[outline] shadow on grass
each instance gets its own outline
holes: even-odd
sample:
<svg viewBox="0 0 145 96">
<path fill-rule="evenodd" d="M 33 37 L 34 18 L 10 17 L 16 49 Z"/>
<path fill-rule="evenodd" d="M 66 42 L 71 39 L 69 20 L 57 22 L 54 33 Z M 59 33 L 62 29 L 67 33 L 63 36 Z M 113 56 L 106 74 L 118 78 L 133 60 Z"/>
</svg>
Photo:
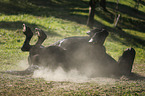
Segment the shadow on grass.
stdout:
<svg viewBox="0 0 145 96">
<path fill-rule="evenodd" d="M 145 5 L 145 1 L 141 0 L 139 0 L 139 1 L 140 4 Z M 137 3 L 138 1 L 138 0 L 133 0 Z"/>
<path fill-rule="evenodd" d="M 145 80 L 145 77 L 140 75 L 136 73 L 133 73 L 129 76 L 125 76 L 130 80 Z"/>
<path fill-rule="evenodd" d="M 98 28 L 98 26 L 104 28 L 109 32 L 110 32 L 111 36 L 110 34 L 112 40 L 119 42 L 120 42 L 124 45 L 129 46 L 144 47 L 145 47 L 145 40 L 144 40 L 139 37 L 128 33 L 122 30 L 122 27 L 124 26 L 120 26 L 116 28 L 106 26 L 101 23 L 102 22 L 95 21 L 95 24 Z M 143 32 L 142 31 L 144 30 L 141 29 L 142 34 Z M 129 27 L 128 29 L 130 29 Z M 121 39 L 122 38 L 124 39 Z"/>
<path fill-rule="evenodd" d="M 43 28 L 41 29 L 46 28 L 40 25 L 32 24 L 26 22 L 18 21 L 14 22 L 8 21 L 9 22 L 4 21 L 0 21 L 0 29 L 3 28 L 1 29 L 13 30 L 22 29 L 23 28 L 23 24 L 25 24 L 30 27 L 32 31 L 35 31 L 35 28 Z M 50 31 L 45 31 L 45 33 L 49 36 L 60 36 L 62 35 L 58 34 L 51 29 L 48 30 Z"/>
<path fill-rule="evenodd" d="M 120 28 L 125 29 L 129 29 L 142 32 L 143 33 L 145 33 L 144 29 L 145 27 L 145 21 L 144 20 L 140 20 L 140 21 L 125 17 L 120 17 L 120 19 L 118 25 Z M 113 24 L 115 16 L 113 13 L 109 12 L 104 13 L 104 12 L 97 10 L 96 9 L 96 14 L 95 15 L 99 16 L 99 17 L 108 22 L 112 24 Z M 97 22 L 96 20 L 95 22 Z M 104 26 L 103 24 L 102 26 Z"/>
<path fill-rule="evenodd" d="M 45 17 L 53 16 L 57 18 L 59 18 L 67 20 L 74 21 L 80 24 L 86 24 L 87 19 L 88 17 L 86 14 L 88 14 L 88 1 L 76 0 L 29 0 L 26 2 L 14 0 L 10 0 L 12 1 L 8 3 L 0 1 L 0 8 L 1 8 L 0 12 L 6 14 L 10 15 L 17 14 L 29 14 L 37 16 L 47 16 Z M 121 17 L 119 23 L 119 28 L 130 29 L 131 29 L 142 32 L 144 33 L 145 23 L 145 17 L 144 19 L 145 14 L 144 12 L 138 11 L 126 5 L 120 4 L 119 5 L 119 12 L 125 14 L 129 15 L 128 16 L 142 20 L 142 21 L 135 20 L 127 17 Z M 134 45 L 138 47 L 138 44 L 145 46 L 145 40 L 143 40 L 136 36 L 126 33 L 126 32 L 119 29 L 116 29 L 106 26 L 100 22 L 99 21 L 95 21 L 95 27 L 101 27 L 105 28 L 109 31 L 113 33 L 114 35 L 111 35 L 111 38 L 120 42 L 121 42 L 126 45 L 131 44 L 129 45 Z M 104 20 L 110 23 L 113 23 L 115 15 L 115 13 L 110 11 L 106 12 L 104 12 L 101 10 L 96 10 L 96 12 L 95 14 Z M 22 22 L 3 22 L 3 20 L 0 24 L 4 28 L 8 29 L 13 28 L 21 28 Z M 112 10 L 114 10 L 116 3 L 111 2 L 107 2 L 107 7 L 111 9 Z M 49 35 L 58 35 L 59 37 L 59 34 L 58 34 L 52 30 L 49 31 L 51 32 L 46 32 L 48 36 Z M 38 25 L 26 23 L 29 27 L 29 24 L 31 28 L 37 27 L 41 25 Z M 125 42 L 117 38 L 116 37 L 115 34 L 116 35 L 121 37 L 124 38 L 125 38 L 126 41 Z M 84 13 L 85 15 L 84 15 L 80 13 Z M 9 26 L 9 28 L 5 27 L 8 26 Z M 43 27 L 43 26 L 40 27 L 44 28 Z M 16 24 L 17 26 L 14 25 Z"/>
<path fill-rule="evenodd" d="M 35 28 L 38 27 L 38 25 L 35 24 L 30 24 L 26 22 L 22 22 L 22 21 L 16 21 L 16 22 L 7 21 L 7 22 L 6 21 L 0 21 L 0 28 L 8 29 L 8 30 L 17 30 L 17 29 L 22 29 L 23 28 L 23 24 L 26 24 L 27 26 L 31 26 L 31 28 L 33 28 L 33 29 Z M 40 25 L 39 26 L 40 26 Z"/>
<path fill-rule="evenodd" d="M 133 46 L 140 47 L 140 44 L 143 48 L 145 45 L 145 40 L 143 40 L 140 38 L 134 35 L 132 35 L 128 33 L 125 32 L 125 31 L 117 29 L 112 29 L 114 28 L 110 29 L 112 28 L 106 28 L 112 32 L 114 33 L 112 34 L 116 34 L 114 35 L 111 35 L 111 37 L 114 41 L 118 41 L 127 46 Z M 117 36 L 118 36 L 121 38 L 124 38 L 126 42 L 124 42 L 124 41 L 119 39 Z M 115 35 L 116 35 L 117 35 L 116 37 Z"/>
<path fill-rule="evenodd" d="M 23 1 L 11 0 L 12 1 L 8 3 L 2 2 L 0 4 L 0 8 L 1 8 L 0 12 L 6 14 L 10 15 L 13 14 L 22 14 L 20 13 L 26 14 L 30 14 L 38 16 L 54 16 L 58 18 L 66 19 L 80 23 L 85 24 L 86 24 L 87 18 L 89 16 L 85 15 L 76 15 L 71 13 L 76 12 L 81 12 L 87 14 L 88 14 L 88 1 L 75 0 L 71 1 L 73 0 L 30 0 L 26 2 Z M 138 18 L 144 20 L 145 20 L 144 15 L 145 17 L 145 13 L 140 11 L 136 12 L 135 9 L 125 5 L 119 4 L 119 12 L 126 14 L 132 17 Z M 114 18 L 109 18 L 114 14 L 108 14 L 104 16 L 105 15 L 100 12 L 102 11 L 96 11 L 96 15 L 97 15 L 105 20 L 109 22 L 110 22 L 114 21 L 112 19 Z M 115 3 L 111 2 L 107 2 L 107 7 L 112 9 L 113 11 L 117 3 Z M 136 14 L 137 13 L 139 14 Z M 108 16 L 110 17 L 107 17 Z"/>
<path fill-rule="evenodd" d="M 145 20 L 145 16 L 144 18 L 145 14 L 145 13 L 134 8 L 132 8 L 126 5 L 120 4 L 119 3 L 118 8 L 119 6 L 118 11 L 124 14 L 126 14 L 132 17 L 140 19 Z M 116 3 L 111 2 L 107 2 L 107 7 L 108 7 L 114 10 L 116 6 Z"/>
</svg>

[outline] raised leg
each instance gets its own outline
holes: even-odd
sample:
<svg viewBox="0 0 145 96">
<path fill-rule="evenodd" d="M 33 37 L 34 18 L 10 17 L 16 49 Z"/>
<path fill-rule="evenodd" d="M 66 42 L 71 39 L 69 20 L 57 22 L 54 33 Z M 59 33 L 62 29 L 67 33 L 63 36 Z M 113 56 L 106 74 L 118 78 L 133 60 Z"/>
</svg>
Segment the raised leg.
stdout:
<svg viewBox="0 0 145 96">
<path fill-rule="evenodd" d="M 128 48 L 128 50 L 127 48 L 119 59 L 118 61 L 119 65 L 119 67 L 121 74 L 125 75 L 129 75 L 131 72 L 134 60 L 136 52 L 135 51 L 133 48 Z"/>
<path fill-rule="evenodd" d="M 36 28 L 35 29 L 38 36 L 38 40 L 35 45 L 35 46 L 39 46 L 37 47 L 41 46 L 41 45 L 47 37 L 47 36 L 43 30 Z"/>
<path fill-rule="evenodd" d="M 22 51 L 30 51 L 30 50 L 32 47 L 29 43 L 33 35 L 33 33 L 29 27 L 24 24 L 23 25 L 23 32 L 26 37 L 23 45 L 21 48 Z"/>
<path fill-rule="evenodd" d="M 29 66 L 26 70 L 20 71 L 12 71 L 14 70 L 10 71 L 0 71 L 0 73 L 4 73 L 14 75 L 23 75 L 21 76 L 25 75 L 29 75 L 33 74 L 35 70 L 39 69 L 39 66 L 35 65 L 31 65 L 33 66 Z"/>
</svg>

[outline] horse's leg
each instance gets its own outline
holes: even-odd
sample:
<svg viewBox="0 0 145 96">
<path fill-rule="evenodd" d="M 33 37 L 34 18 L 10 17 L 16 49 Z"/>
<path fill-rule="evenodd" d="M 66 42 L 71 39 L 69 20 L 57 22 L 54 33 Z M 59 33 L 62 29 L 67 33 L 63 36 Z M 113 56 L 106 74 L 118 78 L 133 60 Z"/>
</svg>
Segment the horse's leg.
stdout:
<svg viewBox="0 0 145 96">
<path fill-rule="evenodd" d="M 47 36 L 43 30 L 36 28 L 34 29 L 38 32 L 36 32 L 38 36 L 38 40 L 35 45 L 36 46 L 40 47 L 41 45 L 47 37 Z"/>
<path fill-rule="evenodd" d="M 29 52 L 29 54 L 28 61 L 29 65 L 39 65 L 40 64 L 39 60 L 40 62 L 40 56 L 41 58 L 40 53 L 41 55 L 41 50 L 45 50 L 41 48 L 45 48 L 41 45 L 43 43 L 47 36 L 43 31 L 37 28 L 36 29 L 37 32 L 36 32 L 38 36 L 38 40 L 34 46 L 33 44 L 33 46 Z"/>
<path fill-rule="evenodd" d="M 32 47 L 29 43 L 33 35 L 33 33 L 29 27 L 24 24 L 23 25 L 23 32 L 26 37 L 23 45 L 21 48 L 22 51 L 30 51 L 30 50 Z"/>
<path fill-rule="evenodd" d="M 26 70 L 20 71 L 0 71 L 0 73 L 4 73 L 14 75 L 30 75 L 34 73 L 34 71 L 38 69 L 39 67 L 36 65 L 31 65 L 33 66 L 29 66 Z"/>
<path fill-rule="evenodd" d="M 125 75 L 129 75 L 131 73 L 133 62 L 134 62 L 135 54 L 136 53 L 134 49 L 133 48 L 129 48 L 125 50 L 122 55 L 119 59 L 118 61 L 121 74 Z"/>
</svg>

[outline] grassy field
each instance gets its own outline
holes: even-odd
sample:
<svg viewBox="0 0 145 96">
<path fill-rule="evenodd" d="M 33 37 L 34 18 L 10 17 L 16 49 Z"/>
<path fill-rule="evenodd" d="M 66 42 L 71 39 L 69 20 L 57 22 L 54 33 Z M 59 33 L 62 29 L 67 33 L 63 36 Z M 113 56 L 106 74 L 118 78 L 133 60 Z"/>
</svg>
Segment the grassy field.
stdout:
<svg viewBox="0 0 145 96">
<path fill-rule="evenodd" d="M 123 76 L 118 78 L 108 77 L 102 77 L 82 79 L 80 78 L 74 80 L 51 80 L 43 78 L 32 76 L 19 76 L 4 74 L 0 74 L 0 95 L 5 96 L 28 95 L 50 95 L 54 96 L 61 95 L 81 95 L 85 96 L 89 95 L 122 96 L 145 96 L 145 33 L 145 1 L 142 0 L 137 11 L 135 8 L 136 0 L 120 0 L 119 7 L 119 12 L 118 12 L 121 16 L 117 26 L 115 29 L 113 24 L 115 15 L 114 9 L 116 5 L 115 0 L 107 0 L 107 8 L 109 12 L 105 12 L 99 7 L 96 8 L 95 17 L 95 23 L 94 27 L 101 27 L 107 29 L 110 33 L 105 42 L 105 46 L 108 54 L 109 54 L 118 61 L 118 57 L 122 55 L 123 50 L 127 48 L 132 47 L 136 50 L 136 56 L 134 64 L 132 71 L 138 75 L 129 77 Z M 87 31 L 90 30 L 86 25 L 88 14 L 88 0 L 18 0 L 0 0 L 0 71 L 11 70 L 23 70 L 28 67 L 27 62 L 28 53 L 24 52 L 20 50 L 25 38 L 22 31 L 22 24 L 24 23 L 30 27 L 31 27 L 33 32 L 35 27 L 42 29 L 46 32 L 48 36 L 47 40 L 42 44 L 45 46 L 51 44 L 63 38 L 71 36 L 85 36 Z M 31 44 L 35 44 L 37 40 L 36 34 L 32 39 Z"/>
</svg>

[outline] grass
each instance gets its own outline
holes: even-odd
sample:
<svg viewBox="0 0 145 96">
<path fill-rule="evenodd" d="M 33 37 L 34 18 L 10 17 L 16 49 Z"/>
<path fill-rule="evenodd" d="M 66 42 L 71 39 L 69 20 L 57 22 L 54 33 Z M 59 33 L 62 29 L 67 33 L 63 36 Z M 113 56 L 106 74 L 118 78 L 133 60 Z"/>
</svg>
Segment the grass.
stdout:
<svg viewBox="0 0 145 96">
<path fill-rule="evenodd" d="M 27 61 L 28 53 L 22 52 L 20 49 L 23 43 L 25 38 L 22 32 L 22 24 L 24 23 L 32 28 L 32 32 L 37 27 L 42 29 L 46 32 L 48 36 L 47 40 L 42 44 L 46 46 L 55 42 L 63 38 L 71 36 L 85 36 L 87 31 L 90 30 L 86 25 L 88 14 L 88 0 L 73 0 L 73 2 L 70 0 L 61 0 L 63 1 L 55 0 L 33 0 L 24 2 L 21 0 L 18 3 L 17 0 L 1 0 L 0 3 L 0 65 L 0 70 L 22 70 L 26 68 L 19 65 L 22 60 Z M 141 96 L 145 95 L 145 77 L 125 77 L 123 76 L 119 78 L 103 77 L 94 78 L 84 82 L 60 81 L 47 81 L 42 78 L 32 78 L 32 76 L 14 76 L 6 74 L 0 74 L 0 95 L 62 95 L 108 95 L 106 96 L 114 95 L 121 96 L 125 95 Z M 133 68 L 133 72 L 143 76 L 145 76 L 145 34 L 144 30 L 145 24 L 145 17 L 144 19 L 145 10 L 144 1 L 142 1 L 138 10 L 138 11 L 134 8 L 135 4 L 135 0 L 124 0 L 120 1 L 119 6 L 119 12 L 121 15 L 118 25 L 119 28 L 114 28 L 113 23 L 115 14 L 114 10 L 115 4 L 114 0 L 108 0 L 107 5 L 108 13 L 106 13 L 101 9 L 97 7 L 95 17 L 95 27 L 102 27 L 107 29 L 110 33 L 105 42 L 105 46 L 108 54 L 117 60 L 122 53 L 125 48 L 131 47 L 135 48 L 136 52 L 136 56 Z M 37 35 L 32 38 L 31 44 L 35 44 L 37 40 Z"/>
</svg>

